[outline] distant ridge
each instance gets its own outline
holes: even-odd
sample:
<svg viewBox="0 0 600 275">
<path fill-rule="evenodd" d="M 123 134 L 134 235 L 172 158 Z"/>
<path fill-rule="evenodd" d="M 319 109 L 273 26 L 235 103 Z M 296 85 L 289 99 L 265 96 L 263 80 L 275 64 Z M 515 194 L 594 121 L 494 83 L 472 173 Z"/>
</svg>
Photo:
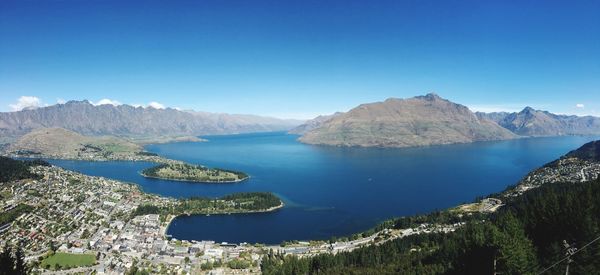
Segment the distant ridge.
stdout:
<svg viewBox="0 0 600 275">
<path fill-rule="evenodd" d="M 495 121 L 501 126 L 509 130 L 518 135 L 525 136 L 551 136 L 574 135 L 600 135 L 600 118 L 596 117 L 588 116 L 581 117 L 575 116 L 558 115 L 545 111 L 536 110 L 530 107 L 526 107 L 521 112 L 508 113 L 504 112 L 500 113 L 476 113 L 481 118 L 486 118 Z"/>
<path fill-rule="evenodd" d="M 280 119 L 250 115 L 222 114 L 190 111 L 181 111 L 170 108 L 163 109 L 136 107 L 128 105 L 94 105 L 87 101 L 70 101 L 64 104 L 60 104 L 34 109 L 28 109 L 16 112 L 0 112 L 0 135 L 4 137 L 18 137 L 40 128 L 64 128 L 81 134 L 90 136 L 109 135 L 127 137 L 169 136 L 189 136 L 215 134 L 226 134 L 288 130 L 300 124 L 298 121 Z"/>
<path fill-rule="evenodd" d="M 423 146 L 441 144 L 466 143 L 477 141 L 499 140 L 516 138 L 516 135 L 487 118 L 479 117 L 472 112 L 465 106 L 451 102 L 431 93 L 424 96 L 419 96 L 407 99 L 390 98 L 382 102 L 363 104 L 347 112 L 336 116 L 328 120 L 314 123 L 319 126 L 306 132 L 299 140 L 304 143 L 325 145 L 346 146 L 382 147 L 404 147 Z"/>
</svg>

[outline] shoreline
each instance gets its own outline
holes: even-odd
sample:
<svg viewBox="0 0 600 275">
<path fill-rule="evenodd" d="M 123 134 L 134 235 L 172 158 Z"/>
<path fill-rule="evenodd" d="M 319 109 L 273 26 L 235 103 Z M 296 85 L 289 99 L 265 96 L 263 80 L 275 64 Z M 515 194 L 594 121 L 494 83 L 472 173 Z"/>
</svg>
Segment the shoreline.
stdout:
<svg viewBox="0 0 600 275">
<path fill-rule="evenodd" d="M 242 179 L 231 181 L 198 181 L 194 180 L 178 179 L 173 179 L 167 178 L 157 177 L 146 175 L 141 171 L 137 173 L 146 178 L 164 180 L 172 181 L 187 182 L 191 183 L 212 184 L 218 184 L 223 183 L 228 184 L 239 183 L 244 181 L 250 179 L 250 175 Z"/>
<path fill-rule="evenodd" d="M 165 226 L 160 228 L 162 236 L 166 239 L 172 238 L 167 233 L 173 221 L 177 218 L 182 216 L 205 215 L 220 215 L 243 214 L 248 214 L 269 213 L 283 208 L 286 204 L 280 199 L 280 204 L 266 209 L 257 210 L 239 211 L 226 212 L 208 213 L 189 214 L 169 215 Z M 182 162 L 175 160 L 167 159 L 160 157 L 162 161 L 141 160 L 125 159 L 89 159 L 72 158 L 52 156 L 42 155 L 34 155 L 36 156 L 26 155 L 27 156 L 11 154 L 6 154 L 5 156 L 13 158 L 38 159 L 58 160 L 79 161 L 102 162 L 114 161 L 135 162 L 165 163 L 170 162 Z M 143 177 L 147 178 L 163 180 L 185 182 L 205 184 L 221 184 L 219 183 L 229 184 L 238 183 L 250 179 L 249 175 L 242 179 L 235 181 L 207 182 L 163 178 L 148 176 L 139 171 L 138 174 Z M 172 199 L 179 200 L 179 199 L 146 192 L 140 188 L 142 187 L 137 183 L 130 183 L 119 180 L 107 178 L 103 176 L 93 176 L 81 173 L 80 174 L 89 177 L 93 177 L 104 178 L 117 181 L 121 183 L 135 186 L 140 193 L 167 199 Z M 57 166 L 62 169 L 64 168 Z"/>
<path fill-rule="evenodd" d="M 91 160 L 85 159 L 69 158 L 52 156 L 42 155 L 34 157 L 30 155 L 0 154 L 0 156 L 3 156 L 16 159 L 37 159 L 77 161 L 102 162 L 116 161 L 121 162 L 143 162 L 163 164 L 166 163 L 186 163 L 182 161 L 159 157 L 161 161 L 145 160 L 119 159 L 89 159 Z M 239 183 L 247 180 L 251 178 L 250 174 L 245 178 L 233 181 L 200 181 L 177 179 L 172 179 L 148 176 L 142 173 L 142 171 L 138 171 L 139 175 L 145 178 L 172 181 L 193 183 L 206 184 L 230 184 Z M 117 180 L 126 184 L 132 184 L 136 185 L 141 192 L 152 195 L 155 195 L 166 198 L 172 198 L 170 197 L 147 192 L 141 189 L 141 187 L 139 183 Z M 274 207 L 276 209 L 284 206 L 283 201 L 281 207 Z M 94 177 L 96 176 L 87 175 L 86 176 Z M 101 176 L 99 177 L 106 178 Z"/>
<path fill-rule="evenodd" d="M 161 235 L 166 239 L 170 238 L 169 237 L 167 233 L 168 230 L 172 222 L 177 216 L 173 215 L 171 215 L 168 220 L 167 222 L 166 220 L 166 226 L 164 226 L 164 229 L 161 225 Z"/>
<path fill-rule="evenodd" d="M 179 217 L 185 216 L 189 217 L 194 216 L 199 216 L 220 215 L 243 214 L 251 214 L 268 213 L 276 211 L 283 208 L 286 204 L 280 198 L 280 203 L 278 206 L 274 206 L 266 209 L 258 210 L 242 211 L 238 211 L 223 213 L 219 213 L 187 214 L 171 215 L 166 225 L 162 234 L 164 238 L 168 239 L 174 237 L 168 235 L 167 233 L 173 221 L 174 220 Z M 194 241 L 200 241 L 199 239 Z"/>
<path fill-rule="evenodd" d="M 99 162 L 109 162 L 113 161 L 122 162 L 144 162 L 160 164 L 185 163 L 185 162 L 177 160 L 165 158 L 158 156 L 157 159 L 127 159 L 121 158 L 109 159 L 105 158 L 97 159 L 78 158 L 64 157 L 44 155 L 30 155 L 8 154 L 1 154 L 4 156 L 17 159 L 38 159 L 57 160 L 76 161 Z M 150 176 L 145 174 L 141 171 L 137 171 L 139 175 L 145 178 L 172 181 L 206 184 L 229 184 L 240 183 L 247 180 L 251 178 L 249 175 L 242 179 L 231 181 L 203 181 L 180 179 L 174 179 Z"/>
<path fill-rule="evenodd" d="M 166 163 L 180 163 L 181 161 L 160 157 L 153 157 L 157 159 L 150 159 L 134 158 L 130 159 L 124 158 L 85 158 L 67 157 L 48 155 L 38 155 L 6 154 L 1 154 L 4 156 L 17 159 L 21 158 L 30 159 L 39 159 L 60 160 L 77 161 L 100 162 L 120 161 L 123 162 L 145 162 L 161 164 Z"/>
</svg>

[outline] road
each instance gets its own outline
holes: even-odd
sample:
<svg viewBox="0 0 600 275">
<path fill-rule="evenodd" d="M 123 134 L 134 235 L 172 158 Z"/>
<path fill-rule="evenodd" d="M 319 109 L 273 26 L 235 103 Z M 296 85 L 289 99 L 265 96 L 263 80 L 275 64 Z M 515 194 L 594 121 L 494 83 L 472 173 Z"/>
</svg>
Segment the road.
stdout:
<svg viewBox="0 0 600 275">
<path fill-rule="evenodd" d="M 50 274 L 54 275 L 58 275 L 60 274 L 64 275 L 71 274 L 89 274 L 96 269 L 94 268 L 96 267 L 77 267 L 79 268 L 74 268 L 66 270 L 50 271 L 43 271 L 42 275 L 43 274 L 47 274 L 50 275 Z"/>
</svg>

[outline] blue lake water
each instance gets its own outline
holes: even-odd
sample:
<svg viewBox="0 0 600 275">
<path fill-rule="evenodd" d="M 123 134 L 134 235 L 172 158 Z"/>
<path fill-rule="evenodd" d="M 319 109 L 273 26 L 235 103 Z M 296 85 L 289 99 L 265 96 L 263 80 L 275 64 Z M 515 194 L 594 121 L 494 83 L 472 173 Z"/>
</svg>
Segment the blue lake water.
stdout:
<svg viewBox="0 0 600 275">
<path fill-rule="evenodd" d="M 215 197 L 236 192 L 255 191 L 272 191 L 285 200 L 286 207 L 273 213 L 181 217 L 174 220 L 168 231 L 174 238 L 274 244 L 286 240 L 328 239 L 333 236 L 343 236 L 365 230 L 388 218 L 429 212 L 472 201 L 477 197 L 502 190 L 515 183 L 530 171 L 594 139 L 590 137 L 531 138 L 507 141 L 400 149 L 362 148 L 343 148 L 305 145 L 296 141 L 297 136 L 280 133 L 251 134 L 208 137 L 209 142 L 148 145 L 146 149 L 166 157 L 208 166 L 239 170 L 252 175 L 249 180 L 235 184 L 197 184 L 144 178 L 137 173 L 154 164 L 138 162 L 96 162 L 52 160 L 54 164 L 90 175 L 101 176 L 139 184 L 145 192 L 175 197 L 207 196 Z"/>
</svg>

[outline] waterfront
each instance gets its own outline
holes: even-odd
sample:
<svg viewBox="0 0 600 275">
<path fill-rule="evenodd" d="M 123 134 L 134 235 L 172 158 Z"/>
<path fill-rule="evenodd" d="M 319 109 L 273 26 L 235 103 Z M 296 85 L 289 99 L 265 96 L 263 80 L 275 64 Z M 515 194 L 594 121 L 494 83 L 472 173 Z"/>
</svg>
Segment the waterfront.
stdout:
<svg viewBox="0 0 600 275">
<path fill-rule="evenodd" d="M 237 192 L 252 191 L 271 191 L 283 198 L 286 204 L 284 208 L 272 213 L 235 215 L 192 216 L 175 219 L 168 232 L 176 238 L 236 242 L 278 243 L 284 240 L 328 239 L 333 236 L 346 235 L 367 229 L 386 218 L 427 212 L 473 201 L 476 197 L 503 190 L 506 186 L 514 184 L 530 171 L 593 139 L 592 137 L 573 137 L 541 138 L 405 149 L 351 148 L 324 147 L 305 145 L 295 141 L 296 136 L 279 133 L 207 137 L 210 142 L 198 143 L 186 142 L 146 146 L 147 150 L 168 158 L 214 167 L 238 170 L 249 174 L 251 178 L 243 183 L 230 185 L 208 184 L 195 184 L 142 178 L 137 172 L 154 164 L 141 162 L 89 162 L 54 160 L 54 164 L 91 175 L 104 176 L 138 184 L 147 192 L 176 197 L 206 196 L 215 197 Z"/>
</svg>

